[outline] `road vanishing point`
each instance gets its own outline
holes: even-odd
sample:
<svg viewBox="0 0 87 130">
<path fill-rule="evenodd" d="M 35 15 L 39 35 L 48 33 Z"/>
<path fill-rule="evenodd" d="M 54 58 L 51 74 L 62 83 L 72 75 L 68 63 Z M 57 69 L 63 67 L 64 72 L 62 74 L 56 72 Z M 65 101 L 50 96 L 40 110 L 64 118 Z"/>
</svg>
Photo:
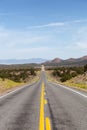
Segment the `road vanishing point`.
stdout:
<svg viewBox="0 0 87 130">
<path fill-rule="evenodd" d="M 43 71 L 42 70 L 39 81 L 31 85 L 27 85 L 20 88 L 3 96 L 0 97 L 0 130 L 87 130 L 87 93 L 77 90 L 69 88 L 65 86 L 56 84 L 52 82 L 47 81 L 45 71 Z M 44 70 L 44 66 L 43 69 Z"/>
</svg>

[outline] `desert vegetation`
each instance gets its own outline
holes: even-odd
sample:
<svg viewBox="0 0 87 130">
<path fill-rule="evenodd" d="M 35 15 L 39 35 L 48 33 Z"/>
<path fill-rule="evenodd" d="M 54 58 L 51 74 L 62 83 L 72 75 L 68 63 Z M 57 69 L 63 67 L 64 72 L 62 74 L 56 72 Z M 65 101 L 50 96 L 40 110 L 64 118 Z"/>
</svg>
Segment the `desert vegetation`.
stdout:
<svg viewBox="0 0 87 130">
<path fill-rule="evenodd" d="M 36 76 L 36 72 L 34 68 L 25 69 L 21 68 L 23 69 L 1 69 L 0 72 L 0 77 L 4 82 L 6 78 L 7 79 L 17 82 L 27 82 L 32 76 Z"/>
<path fill-rule="evenodd" d="M 29 68 L 27 67 L 22 68 L 24 67 L 20 68 L 22 67 L 16 67 L 14 68 L 11 67 L 7 68 L 2 68 L 4 69 L 0 68 L 0 95 L 4 93 L 5 92 L 7 92 L 12 91 L 10 90 L 17 88 L 15 87 L 20 87 L 25 84 L 27 83 L 30 84 L 37 81 L 39 78 L 39 70 L 32 67 Z"/>
<path fill-rule="evenodd" d="M 48 68 L 47 71 L 47 76 L 50 81 L 55 82 L 61 83 L 70 87 L 76 87 L 74 88 L 84 89 L 86 92 L 87 88 L 87 65 L 83 66 L 77 67 L 64 67 L 52 68 Z"/>
<path fill-rule="evenodd" d="M 84 68 L 84 72 L 87 72 L 87 65 L 85 65 Z"/>
<path fill-rule="evenodd" d="M 84 68 L 86 67 L 60 67 L 53 69 L 52 74 L 52 75 L 57 78 L 58 77 L 59 77 L 61 82 L 64 82 L 71 79 L 72 78 L 84 73 L 85 68 L 84 70 Z"/>
</svg>

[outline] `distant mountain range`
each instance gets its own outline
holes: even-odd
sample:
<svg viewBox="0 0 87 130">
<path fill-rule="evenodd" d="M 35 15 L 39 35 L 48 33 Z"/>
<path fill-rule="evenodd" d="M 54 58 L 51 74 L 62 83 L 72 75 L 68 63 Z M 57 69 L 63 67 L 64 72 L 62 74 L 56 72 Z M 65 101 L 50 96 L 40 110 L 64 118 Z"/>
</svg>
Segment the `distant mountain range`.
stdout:
<svg viewBox="0 0 87 130">
<path fill-rule="evenodd" d="M 35 63 L 39 64 L 45 62 L 46 60 L 47 59 L 37 58 L 34 58 L 30 59 L 0 59 L 0 64 L 26 64 Z"/>
<path fill-rule="evenodd" d="M 84 57 L 76 58 L 70 58 L 65 60 L 58 58 L 56 58 L 52 60 L 44 62 L 43 64 L 47 66 L 59 66 L 72 65 L 83 65 L 87 64 L 87 56 L 82 56 Z"/>
<path fill-rule="evenodd" d="M 82 56 L 84 57 L 76 58 L 71 58 L 64 60 L 65 59 L 56 58 L 52 60 L 48 60 L 40 58 L 25 59 L 0 59 L 0 64 L 6 64 L 4 65 L 8 64 L 6 65 L 13 64 L 29 64 L 34 63 L 38 65 L 38 64 L 41 65 L 42 64 L 46 66 L 60 66 L 75 65 L 83 65 L 87 64 L 87 56 Z"/>
</svg>

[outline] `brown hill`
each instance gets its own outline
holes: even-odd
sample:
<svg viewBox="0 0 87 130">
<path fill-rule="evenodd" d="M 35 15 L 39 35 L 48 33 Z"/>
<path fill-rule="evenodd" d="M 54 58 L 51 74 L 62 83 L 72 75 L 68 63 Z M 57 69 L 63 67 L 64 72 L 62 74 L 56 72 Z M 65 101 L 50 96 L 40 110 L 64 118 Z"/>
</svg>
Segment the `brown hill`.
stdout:
<svg viewBox="0 0 87 130">
<path fill-rule="evenodd" d="M 42 63 L 47 66 L 68 66 L 66 65 L 75 66 L 79 66 L 86 65 L 87 63 L 87 56 L 82 56 L 84 57 L 76 58 L 70 58 L 65 60 L 58 58 L 56 58 L 52 60 Z"/>
<path fill-rule="evenodd" d="M 64 61 L 73 62 L 82 61 L 87 60 L 87 56 L 82 56 L 84 57 L 76 58 L 70 58 Z"/>
<path fill-rule="evenodd" d="M 87 56 L 82 56 L 84 57 L 79 58 L 79 60 L 87 60 Z"/>
<path fill-rule="evenodd" d="M 65 61 L 74 62 L 77 60 L 74 58 L 70 58 Z"/>
<path fill-rule="evenodd" d="M 58 58 L 53 59 L 51 62 L 58 63 L 62 62 L 62 59 Z"/>
</svg>

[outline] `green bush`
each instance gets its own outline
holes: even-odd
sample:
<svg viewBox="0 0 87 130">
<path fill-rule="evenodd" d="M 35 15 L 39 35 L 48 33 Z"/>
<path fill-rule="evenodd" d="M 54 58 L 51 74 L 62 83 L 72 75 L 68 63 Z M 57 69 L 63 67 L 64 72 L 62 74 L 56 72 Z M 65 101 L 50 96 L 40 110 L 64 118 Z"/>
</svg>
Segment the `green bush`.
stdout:
<svg viewBox="0 0 87 130">
<path fill-rule="evenodd" d="M 83 67 L 63 67 L 55 68 L 52 73 L 53 77 L 54 76 L 62 78 L 60 80 L 63 82 L 72 78 L 80 74 L 84 74 L 84 71 L 87 71 L 87 66 Z"/>
<path fill-rule="evenodd" d="M 9 79 L 15 81 L 15 82 L 19 82 L 24 81 L 24 83 L 26 79 L 30 78 L 30 76 L 35 76 L 36 75 L 35 70 L 34 68 L 24 69 L 19 69 L 21 68 L 17 69 L 8 69 L 0 70 L 0 78 L 2 78 L 2 80 Z"/>
</svg>

